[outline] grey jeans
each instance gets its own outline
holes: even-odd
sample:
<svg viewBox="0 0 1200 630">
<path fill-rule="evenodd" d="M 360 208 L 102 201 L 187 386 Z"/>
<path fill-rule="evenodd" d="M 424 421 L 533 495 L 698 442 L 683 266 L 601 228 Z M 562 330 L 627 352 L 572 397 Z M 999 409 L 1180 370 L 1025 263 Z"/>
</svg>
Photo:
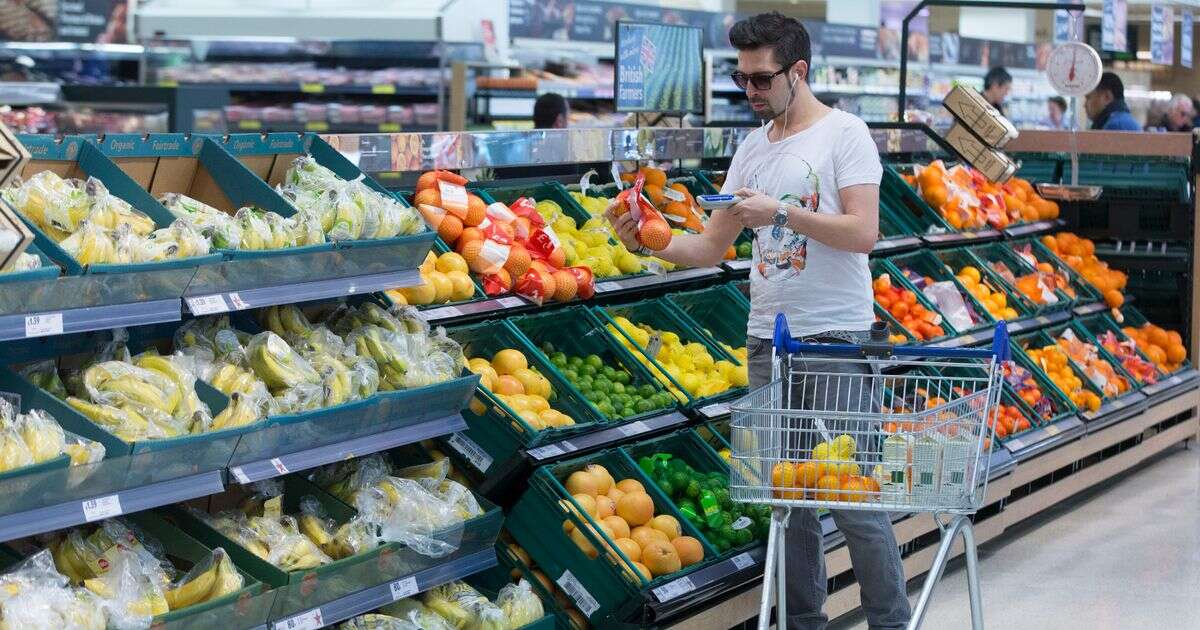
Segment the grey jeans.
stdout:
<svg viewBox="0 0 1200 630">
<path fill-rule="evenodd" d="M 848 510 L 833 510 L 832 516 L 848 547 L 855 575 L 860 588 L 861 603 L 870 628 L 874 630 L 905 628 L 911 614 L 900 555 L 888 515 L 883 512 Z M 827 594 L 827 579 L 822 530 L 815 509 L 793 509 L 787 530 L 786 564 L 787 568 L 786 592 L 789 630 L 823 630 L 829 620 L 822 610 Z M 772 341 L 749 337 L 747 341 L 750 388 L 756 388 L 770 382 L 772 374 Z M 864 365 L 835 360 L 819 360 L 793 357 L 793 368 L 813 372 L 862 374 Z M 816 341 L 845 341 L 859 344 L 867 339 L 867 333 L 849 333 L 838 331 Z M 862 408 L 871 408 L 870 392 L 866 392 Z M 824 401 L 805 401 L 805 405 L 820 404 Z M 793 393 L 793 401 L 801 394 Z"/>
</svg>

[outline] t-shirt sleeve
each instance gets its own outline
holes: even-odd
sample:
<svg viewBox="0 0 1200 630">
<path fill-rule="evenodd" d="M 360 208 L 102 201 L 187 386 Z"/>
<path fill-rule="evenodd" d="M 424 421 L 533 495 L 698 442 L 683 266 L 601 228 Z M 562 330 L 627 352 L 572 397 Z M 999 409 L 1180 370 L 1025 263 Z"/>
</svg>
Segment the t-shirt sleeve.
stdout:
<svg viewBox="0 0 1200 630">
<path fill-rule="evenodd" d="M 877 147 L 865 123 L 860 119 L 854 118 L 845 130 L 840 141 L 836 143 L 834 159 L 836 186 L 840 189 L 855 185 L 868 184 L 880 185 L 882 176 L 882 168 Z"/>
<path fill-rule="evenodd" d="M 734 155 L 726 172 L 726 176 L 720 190 L 721 194 L 733 194 L 744 186 L 743 164 L 745 160 L 742 155 L 742 151 L 737 151 Z"/>
</svg>

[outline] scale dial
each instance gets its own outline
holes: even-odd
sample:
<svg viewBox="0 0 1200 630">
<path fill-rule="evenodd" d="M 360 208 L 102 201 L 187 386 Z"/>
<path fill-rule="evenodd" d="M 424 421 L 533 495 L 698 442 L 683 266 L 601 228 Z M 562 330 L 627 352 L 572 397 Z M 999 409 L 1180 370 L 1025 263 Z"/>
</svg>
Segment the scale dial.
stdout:
<svg viewBox="0 0 1200 630">
<path fill-rule="evenodd" d="M 1074 97 L 1082 96 L 1092 91 L 1099 82 L 1103 71 L 1101 59 L 1095 49 L 1082 42 L 1067 42 L 1058 46 L 1051 52 L 1046 69 L 1046 75 L 1052 87 L 1061 95 Z"/>
</svg>

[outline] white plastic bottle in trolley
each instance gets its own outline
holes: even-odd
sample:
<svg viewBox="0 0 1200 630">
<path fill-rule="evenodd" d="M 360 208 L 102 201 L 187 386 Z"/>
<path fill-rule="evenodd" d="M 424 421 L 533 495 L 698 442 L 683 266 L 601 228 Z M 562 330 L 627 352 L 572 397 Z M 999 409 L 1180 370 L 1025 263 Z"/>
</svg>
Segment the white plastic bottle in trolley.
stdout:
<svg viewBox="0 0 1200 630">
<path fill-rule="evenodd" d="M 940 478 L 943 448 L 940 434 L 934 431 L 929 431 L 918 438 L 913 446 L 912 469 L 912 493 L 914 502 L 922 502 L 929 501 L 935 495 L 940 484 Z"/>
<path fill-rule="evenodd" d="M 881 489 L 884 501 L 903 504 L 908 502 L 910 486 L 910 440 L 905 436 L 899 433 L 895 433 L 884 439 L 882 452 L 884 480 Z"/>
</svg>

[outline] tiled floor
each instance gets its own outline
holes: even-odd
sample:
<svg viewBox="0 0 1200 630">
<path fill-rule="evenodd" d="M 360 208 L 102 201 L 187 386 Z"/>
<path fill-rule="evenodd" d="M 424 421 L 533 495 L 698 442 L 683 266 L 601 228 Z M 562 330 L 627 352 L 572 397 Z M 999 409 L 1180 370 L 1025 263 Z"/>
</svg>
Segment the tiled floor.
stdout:
<svg viewBox="0 0 1200 630">
<path fill-rule="evenodd" d="M 1117 479 L 1034 518 L 1027 524 L 1006 530 L 1002 540 L 992 540 L 981 548 L 981 568 L 985 624 L 990 629 L 1026 629 L 1086 628 L 1090 630 L 1129 629 L 1200 629 L 1200 448 L 1193 440 L 1188 449 L 1177 446 Z M 960 559 L 952 563 L 935 593 L 923 627 L 932 630 L 970 628 L 965 576 Z M 857 612 L 830 624 L 830 630 L 867 629 L 866 620 Z M 921 583 L 910 583 L 910 600 L 916 599 Z"/>
</svg>

